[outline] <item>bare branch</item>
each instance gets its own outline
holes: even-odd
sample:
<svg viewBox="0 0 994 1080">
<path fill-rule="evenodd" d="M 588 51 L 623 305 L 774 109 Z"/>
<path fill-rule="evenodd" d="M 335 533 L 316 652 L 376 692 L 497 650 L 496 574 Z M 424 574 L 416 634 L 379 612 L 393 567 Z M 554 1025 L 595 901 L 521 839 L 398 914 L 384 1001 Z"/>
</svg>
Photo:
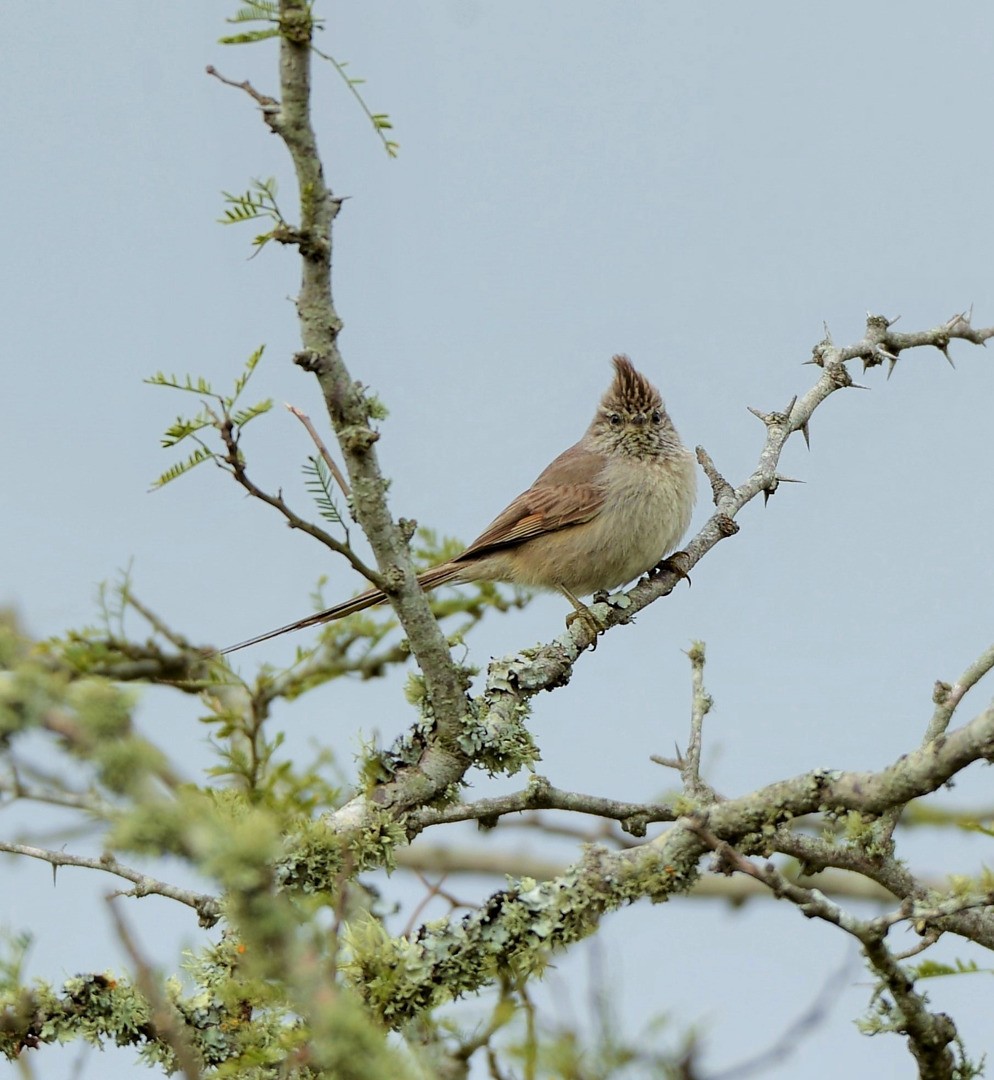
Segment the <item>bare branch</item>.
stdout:
<svg viewBox="0 0 994 1080">
<path fill-rule="evenodd" d="M 711 802 L 715 801 L 716 796 L 712 788 L 700 779 L 700 769 L 704 719 L 714 703 L 704 686 L 703 679 L 705 660 L 705 646 L 703 642 L 694 642 L 687 654 L 691 662 L 692 672 L 692 691 L 691 732 L 686 755 L 683 759 L 681 771 L 685 789 L 691 797 Z"/>
<path fill-rule="evenodd" d="M 491 824 L 504 815 L 528 810 L 543 809 L 565 810 L 597 816 L 620 822 L 625 831 L 635 836 L 644 836 L 647 823 L 673 820 L 678 816 L 672 805 L 663 803 L 633 803 L 570 792 L 555 788 L 544 777 L 534 776 L 527 788 L 519 792 L 466 804 L 456 804 L 442 808 L 423 808 L 408 815 L 405 822 L 411 839 L 426 828 L 439 824 L 470 820 Z"/>
<path fill-rule="evenodd" d="M 154 878 L 117 862 L 108 852 L 98 858 L 92 858 L 20 844 L 0 841 L 0 851 L 25 856 L 47 862 L 53 866 L 53 873 L 63 865 L 104 871 L 134 883 L 134 888 L 117 894 L 136 897 L 159 895 L 176 900 L 194 909 L 198 914 L 201 927 L 212 927 L 220 917 L 220 905 L 216 898 L 207 894 L 200 894 Z"/>
<path fill-rule="evenodd" d="M 936 683 L 934 695 L 935 711 L 925 734 L 924 743 L 930 742 L 946 730 L 956 709 L 968 691 L 982 679 L 994 666 L 994 645 L 992 645 L 970 665 L 953 686 L 940 682 Z"/>
<path fill-rule="evenodd" d="M 286 403 L 286 408 L 299 419 L 313 440 L 318 450 L 347 501 L 351 499 L 351 492 L 348 484 L 343 474 L 324 443 L 321 439 L 309 417 L 301 409 Z"/>
</svg>

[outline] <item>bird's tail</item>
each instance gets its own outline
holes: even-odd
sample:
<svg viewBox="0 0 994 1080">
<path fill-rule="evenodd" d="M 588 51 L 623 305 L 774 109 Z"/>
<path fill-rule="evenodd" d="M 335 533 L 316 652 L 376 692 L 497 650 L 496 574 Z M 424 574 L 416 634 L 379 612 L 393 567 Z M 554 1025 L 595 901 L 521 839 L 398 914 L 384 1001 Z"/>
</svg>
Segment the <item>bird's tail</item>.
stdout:
<svg viewBox="0 0 994 1080">
<path fill-rule="evenodd" d="M 373 588 L 365 591 L 348 600 L 312 615 L 230 646 L 220 651 L 220 655 L 226 655 L 287 633 L 339 619 L 386 601 L 388 596 L 382 590 Z M 455 578 L 464 568 L 455 563 L 449 562 L 422 572 L 418 577 L 418 582 L 423 591 L 429 591 Z"/>
</svg>

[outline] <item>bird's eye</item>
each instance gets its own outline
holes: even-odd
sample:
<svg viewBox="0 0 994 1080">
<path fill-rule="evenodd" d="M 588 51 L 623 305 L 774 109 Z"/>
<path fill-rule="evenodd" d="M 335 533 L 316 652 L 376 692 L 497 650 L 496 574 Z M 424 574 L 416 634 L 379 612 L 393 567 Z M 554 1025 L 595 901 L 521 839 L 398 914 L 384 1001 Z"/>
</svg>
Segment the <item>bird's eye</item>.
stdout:
<svg viewBox="0 0 994 1080">
<path fill-rule="evenodd" d="M 609 421 L 611 425 L 616 427 L 621 425 L 622 421 L 620 414 L 616 413 L 611 413 L 609 416 Z"/>
<path fill-rule="evenodd" d="M 658 424 L 661 423 L 662 417 L 661 411 L 658 409 L 654 409 L 651 414 L 651 419 L 654 424 Z"/>
</svg>

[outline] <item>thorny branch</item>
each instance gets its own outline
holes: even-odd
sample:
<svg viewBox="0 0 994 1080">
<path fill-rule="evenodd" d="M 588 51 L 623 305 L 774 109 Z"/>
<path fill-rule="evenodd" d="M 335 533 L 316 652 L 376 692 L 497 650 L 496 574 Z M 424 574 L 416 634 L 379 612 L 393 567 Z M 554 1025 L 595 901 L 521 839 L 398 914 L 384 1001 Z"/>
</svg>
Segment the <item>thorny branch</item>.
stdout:
<svg viewBox="0 0 994 1080">
<path fill-rule="evenodd" d="M 280 101 L 258 94 L 251 86 L 221 79 L 249 93 L 260 106 L 264 122 L 283 142 L 293 163 L 300 195 L 301 220 L 292 237 L 301 255 L 301 285 L 295 300 L 303 345 L 294 362 L 317 377 L 345 463 L 355 514 L 374 552 L 379 573 L 374 582 L 386 592 L 407 635 L 425 682 L 426 700 L 433 723 L 416 734 L 419 752 L 413 763 L 409 756 L 393 780 L 380 785 L 375 792 L 376 804 L 401 812 L 430 801 L 469 771 L 473 759 L 460 745 L 464 719 L 475 710 L 466 695 L 469 683 L 466 672 L 453 660 L 446 639 L 417 583 L 405 529 L 391 517 L 386 498 L 387 487 L 374 449 L 379 433 L 370 425 L 374 411 L 361 386 L 351 378 L 337 343 L 342 324 L 333 301 L 331 275 L 332 227 L 342 204 L 326 183 L 311 115 L 311 62 L 314 21 L 308 0 L 280 0 Z M 363 796 L 348 811 L 355 824 L 367 821 L 374 806 Z"/>
<path fill-rule="evenodd" d="M 213 926 L 220 917 L 220 905 L 216 897 L 185 889 L 157 879 L 120 863 L 111 854 L 106 853 L 98 858 L 92 858 L 21 844 L 0 841 L 0 851 L 37 859 L 48 863 L 53 867 L 53 876 L 60 867 L 69 866 L 100 870 L 128 880 L 134 884 L 134 888 L 119 894 L 136 897 L 159 895 L 175 900 L 192 908 L 198 913 L 200 924 L 205 927 Z"/>
<path fill-rule="evenodd" d="M 836 347 L 828 337 L 813 348 L 813 362 L 822 372 L 814 386 L 801 397 L 795 396 L 782 411 L 757 412 L 766 427 L 766 438 L 753 473 L 734 488 L 719 472 L 707 452 L 699 448 L 698 457 L 711 482 L 716 510 L 685 549 L 686 557 L 680 569 L 687 573 L 721 540 L 739 531 L 735 518 L 744 506 L 759 494 L 771 495 L 785 478 L 778 474 L 779 459 L 789 438 L 799 432 L 808 439 L 811 419 L 816 409 L 834 392 L 854 385 L 845 364 L 858 359 L 867 367 L 876 366 L 908 349 L 929 346 L 943 350 L 955 338 L 981 345 L 994 335 L 994 327 L 974 329 L 965 315 L 959 314 L 933 330 L 909 334 L 895 334 L 886 318 L 869 315 L 863 339 L 847 347 Z M 491 723 L 514 724 L 529 700 L 543 690 L 552 690 L 568 682 L 575 663 L 593 637 L 584 620 L 576 620 L 569 631 L 552 642 L 525 655 L 492 661 L 481 702 Z M 625 622 L 649 604 L 672 591 L 681 579 L 681 573 L 665 567 L 643 579 L 622 597 L 590 606 L 606 629 Z M 360 796 L 329 817 L 331 827 L 348 830 L 360 826 L 366 815 L 366 801 Z M 446 771 L 432 776 L 435 783 L 462 779 Z M 402 785 L 411 778 L 403 776 L 395 782 Z"/>
</svg>

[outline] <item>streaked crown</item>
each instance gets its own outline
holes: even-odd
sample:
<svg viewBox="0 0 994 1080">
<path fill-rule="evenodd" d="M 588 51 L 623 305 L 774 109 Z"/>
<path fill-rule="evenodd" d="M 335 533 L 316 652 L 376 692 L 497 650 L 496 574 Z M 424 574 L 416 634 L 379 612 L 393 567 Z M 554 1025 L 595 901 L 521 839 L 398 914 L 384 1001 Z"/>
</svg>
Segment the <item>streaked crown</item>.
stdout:
<svg viewBox="0 0 994 1080">
<path fill-rule="evenodd" d="M 658 389 L 636 369 L 628 357 L 620 354 L 613 357 L 615 375 L 611 385 L 601 400 L 598 410 L 585 438 L 589 446 L 599 452 L 644 458 L 650 458 L 682 452 L 682 445 L 669 417 Z"/>
</svg>

